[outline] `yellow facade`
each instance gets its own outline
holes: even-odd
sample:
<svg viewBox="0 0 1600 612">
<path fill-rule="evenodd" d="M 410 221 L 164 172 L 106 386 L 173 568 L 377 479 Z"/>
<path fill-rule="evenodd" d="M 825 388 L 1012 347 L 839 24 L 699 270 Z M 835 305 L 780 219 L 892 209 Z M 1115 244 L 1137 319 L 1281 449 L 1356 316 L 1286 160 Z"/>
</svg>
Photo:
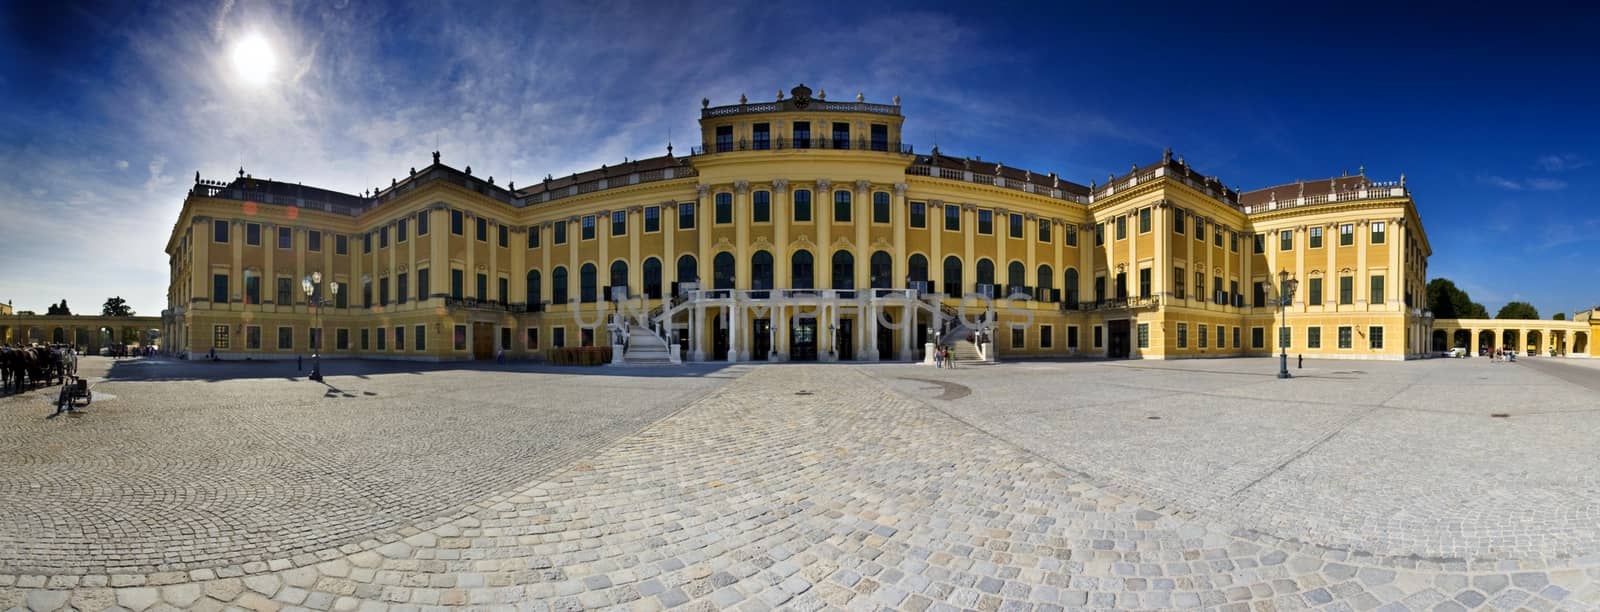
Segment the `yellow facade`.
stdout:
<svg viewBox="0 0 1600 612">
<path fill-rule="evenodd" d="M 942 333 L 988 332 L 999 355 L 1168 358 L 1264 355 L 1277 349 L 1279 273 L 1287 272 L 1301 287 L 1286 308 L 1291 353 L 1322 357 L 1402 359 L 1427 352 L 1430 322 L 1422 310 L 1429 244 L 1406 186 L 1346 177 L 1240 193 L 1167 154 L 1160 161 L 1088 186 L 991 162 L 914 152 L 900 141 L 903 118 L 898 99 L 892 104 L 826 101 L 801 86 L 777 101 L 702 108 L 702 144 L 686 158 L 669 154 L 524 186 L 502 185 L 438 162 L 360 196 L 240 176 L 226 183 L 196 180 L 167 245 L 172 267 L 166 327 L 173 349 L 197 355 L 213 350 L 226 357 L 281 358 L 309 353 L 316 321 L 328 336 L 326 355 L 427 359 L 546 356 L 554 346 L 607 345 L 617 340 L 608 287 L 625 287 L 633 320 L 679 346 L 689 359 L 922 359 L 924 344 Z M 327 307 L 313 308 L 300 285 L 313 271 L 345 288 Z M 955 328 L 941 322 L 966 301 L 974 325 Z M 994 303 L 977 296 L 1033 296 Z"/>
</svg>

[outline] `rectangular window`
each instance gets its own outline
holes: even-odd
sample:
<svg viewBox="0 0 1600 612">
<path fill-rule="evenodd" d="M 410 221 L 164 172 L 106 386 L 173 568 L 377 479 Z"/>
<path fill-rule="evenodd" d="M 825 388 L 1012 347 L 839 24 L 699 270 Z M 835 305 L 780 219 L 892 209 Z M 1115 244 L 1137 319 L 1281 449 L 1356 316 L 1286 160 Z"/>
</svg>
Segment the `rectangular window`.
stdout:
<svg viewBox="0 0 1600 612">
<path fill-rule="evenodd" d="M 278 227 L 278 249 L 293 249 L 293 229 L 288 227 Z"/>
<path fill-rule="evenodd" d="M 1139 294 L 1140 298 L 1147 298 L 1151 297 L 1152 287 L 1151 288 L 1152 276 L 1152 270 L 1149 268 L 1141 268 L 1138 273 L 1139 281 Z"/>
<path fill-rule="evenodd" d="M 660 206 L 649 206 L 644 209 L 644 217 L 645 231 L 648 233 L 660 231 Z M 537 237 L 537 232 L 535 231 L 530 234 Z M 532 246 L 536 246 L 537 238 Z"/>
<path fill-rule="evenodd" d="M 1213 302 L 1220 305 L 1225 305 L 1227 298 L 1224 291 L 1222 277 L 1218 276 L 1214 276 L 1212 280 Z"/>
<path fill-rule="evenodd" d="M 475 274 L 476 284 L 476 292 L 474 297 L 479 300 L 489 300 L 488 289 L 488 278 L 487 274 L 481 273 Z"/>
<path fill-rule="evenodd" d="M 280 305 L 293 305 L 292 283 L 292 279 L 285 277 L 278 277 L 276 280 L 276 303 Z"/>
<path fill-rule="evenodd" d="M 891 222 L 890 195 L 886 192 L 874 192 L 873 197 L 873 223 L 882 224 L 887 224 Z"/>
<path fill-rule="evenodd" d="M 1321 248 L 1323 245 L 1323 227 L 1311 227 L 1309 230 L 1309 248 Z"/>
<path fill-rule="evenodd" d="M 836 223 L 849 223 L 852 217 L 851 212 L 852 205 L 851 192 L 841 190 L 834 193 L 834 206 L 833 221 Z"/>
<path fill-rule="evenodd" d="M 1264 247 L 1266 238 L 1264 234 L 1255 234 L 1253 237 L 1253 254 L 1263 254 L 1265 249 Z"/>
<path fill-rule="evenodd" d="M 222 349 L 229 348 L 231 339 L 228 325 L 214 325 L 213 345 L 217 348 Z M 260 328 L 257 326 L 248 326 L 245 328 L 246 342 L 245 349 L 258 350 L 261 348 L 260 343 L 261 339 Z"/>
<path fill-rule="evenodd" d="M 537 225 L 526 227 L 527 239 L 527 248 L 531 249 L 540 247 L 541 237 L 541 228 Z"/>
<path fill-rule="evenodd" d="M 342 256 L 348 254 L 348 238 L 344 235 L 337 235 L 335 238 L 335 253 Z"/>
<path fill-rule="evenodd" d="M 1019 214 L 1010 214 L 1008 219 L 1009 229 L 1009 236 L 1015 239 L 1019 239 L 1023 238 L 1023 217 Z"/>
<path fill-rule="evenodd" d="M 808 190 L 796 190 L 793 195 L 793 220 L 796 222 L 812 222 L 812 192 Z"/>
<path fill-rule="evenodd" d="M 1093 327 L 1093 347 L 1097 349 L 1103 348 L 1104 344 L 1103 339 L 1104 341 L 1103 326 L 1097 325 Z"/>
<path fill-rule="evenodd" d="M 1174 209 L 1173 216 L 1174 221 L 1173 226 L 1175 233 L 1181 235 L 1186 233 L 1187 219 L 1187 212 L 1183 209 Z"/>
<path fill-rule="evenodd" d="M 1323 305 L 1323 295 L 1322 278 L 1312 278 L 1308 279 L 1307 288 L 1308 297 L 1307 302 L 1308 305 L 1317 306 Z"/>
<path fill-rule="evenodd" d="M 683 230 L 694 229 L 696 226 L 696 214 L 694 201 L 679 203 L 677 208 L 679 218 L 678 225 L 678 229 Z M 557 239 L 558 243 L 564 242 L 564 239 Z"/>
<path fill-rule="evenodd" d="M 619 210 L 611 212 L 611 236 L 624 236 L 627 232 L 627 215 L 626 210 Z"/>
<path fill-rule="evenodd" d="M 563 220 L 553 221 L 553 240 L 556 245 L 566 244 L 567 240 L 567 222 Z"/>
<path fill-rule="evenodd" d="M 1349 305 L 1353 304 L 1353 276 L 1341 276 L 1339 280 L 1340 288 L 1339 303 L 1343 305 Z"/>
<path fill-rule="evenodd" d="M 565 327 L 558 326 L 553 328 L 552 332 L 553 348 L 561 348 L 565 347 Z"/>
<path fill-rule="evenodd" d="M 1053 325 L 1041 325 L 1039 331 L 1039 347 L 1042 349 L 1048 349 L 1053 348 Z"/>
<path fill-rule="evenodd" d="M 833 149 L 850 149 L 849 125 L 847 122 L 833 122 L 832 127 Z"/>
<path fill-rule="evenodd" d="M 1065 226 L 1064 235 L 1066 246 L 1078 247 L 1077 226 L 1073 225 Z"/>
<path fill-rule="evenodd" d="M 429 230 L 429 211 L 421 211 L 417 213 L 416 220 L 416 234 L 419 236 L 427 235 Z"/>
<path fill-rule="evenodd" d="M 458 300 L 464 298 L 464 271 L 460 269 L 451 269 L 451 297 Z"/>
<path fill-rule="evenodd" d="M 213 273 L 213 282 L 212 303 L 226 304 L 229 300 L 229 278 L 228 274 Z"/>
<path fill-rule="evenodd" d="M 1340 224 L 1340 235 L 1339 242 L 1340 246 L 1351 246 L 1355 243 L 1353 242 L 1354 230 L 1354 224 Z"/>
<path fill-rule="evenodd" d="M 508 241 L 509 227 L 503 224 L 497 225 L 497 245 L 501 248 L 508 248 Z"/>
<path fill-rule="evenodd" d="M 388 304 L 389 292 L 389 280 L 386 276 L 379 279 L 379 286 L 378 301 L 380 306 L 385 306 Z"/>
<path fill-rule="evenodd" d="M 1321 341 L 1320 334 L 1321 328 L 1318 326 L 1307 327 L 1307 349 L 1321 349 Z"/>
<path fill-rule="evenodd" d="M 318 328 L 308 329 L 308 348 L 314 352 L 322 350 L 322 329 Z"/>
<path fill-rule="evenodd" d="M 1260 327 L 1252 327 L 1252 349 L 1261 349 L 1265 348 L 1264 341 L 1264 328 Z"/>
<path fill-rule="evenodd" d="M 1378 221 L 1370 222 L 1370 239 L 1372 244 L 1384 244 L 1386 239 L 1385 232 L 1386 228 L 1384 222 Z"/>
<path fill-rule="evenodd" d="M 488 227 L 487 220 L 482 217 L 477 217 L 475 220 L 475 236 L 477 241 L 484 242 L 488 242 Z"/>
<path fill-rule="evenodd" d="M 714 199 L 714 223 L 718 225 L 732 224 L 733 211 L 732 194 L 725 192 L 715 194 Z"/>
<path fill-rule="evenodd" d="M 394 339 L 394 347 L 396 351 L 401 351 L 405 350 L 405 336 L 406 328 L 402 326 L 398 326 L 393 329 Z"/>
<path fill-rule="evenodd" d="M 334 307 L 340 309 L 348 308 L 349 292 L 349 281 L 342 281 L 338 283 L 340 289 L 334 296 Z"/>
<path fill-rule="evenodd" d="M 345 328 L 340 328 L 336 330 L 336 350 L 343 351 L 349 350 L 350 346 L 350 339 L 349 330 Z"/>
<path fill-rule="evenodd" d="M 1041 243 L 1050 243 L 1052 240 L 1052 222 L 1047 219 L 1041 218 L 1037 221 L 1038 227 L 1038 241 Z"/>
<path fill-rule="evenodd" d="M 1141 349 L 1149 349 L 1149 323 L 1139 323 L 1137 327 L 1137 346 Z"/>
<path fill-rule="evenodd" d="M 1078 326 L 1068 326 L 1066 339 L 1068 348 L 1074 350 L 1079 349 L 1079 330 Z"/>
<path fill-rule="evenodd" d="M 409 295 L 408 273 L 402 272 L 397 274 L 396 281 L 396 302 L 400 304 L 406 303 Z"/>
<path fill-rule="evenodd" d="M 369 254 L 372 252 L 373 240 L 373 232 L 368 232 L 363 234 L 362 238 L 363 240 L 363 254 Z"/>
<path fill-rule="evenodd" d="M 1239 248 L 1238 233 L 1231 230 L 1228 233 L 1229 239 L 1230 251 L 1235 253 L 1239 252 Z"/>
<path fill-rule="evenodd" d="M 769 223 L 771 214 L 771 201 L 770 192 L 766 191 L 755 191 L 752 197 L 752 222 L 757 223 Z"/>
<path fill-rule="evenodd" d="M 1238 307 L 1242 306 L 1242 296 L 1239 291 L 1239 282 L 1236 280 L 1229 280 L 1229 304 Z"/>
<path fill-rule="evenodd" d="M 1196 300 L 1205 300 L 1205 277 L 1203 271 L 1197 271 L 1195 274 L 1195 285 L 1194 292 Z"/>
<path fill-rule="evenodd" d="M 1106 298 L 1106 278 L 1103 276 L 1096 276 L 1094 287 L 1096 303 L 1103 303 Z"/>
<path fill-rule="evenodd" d="M 360 330 L 360 349 L 364 351 L 369 349 L 370 343 L 370 330 L 364 328 Z"/>
<path fill-rule="evenodd" d="M 1237 327 L 1232 327 L 1232 344 L 1236 349 L 1241 347 L 1241 328 Z"/>
<path fill-rule="evenodd" d="M 993 212 L 990 210 L 977 210 L 977 232 L 981 235 L 993 235 Z"/>
<path fill-rule="evenodd" d="M 451 210 L 450 215 L 451 233 L 455 235 L 463 235 L 464 216 L 462 211 L 458 210 Z"/>
<path fill-rule="evenodd" d="M 1353 328 L 1350 326 L 1340 326 L 1338 329 L 1338 349 L 1349 349 L 1353 348 Z"/>
<path fill-rule="evenodd" d="M 1291 329 L 1287 327 L 1279 327 L 1279 339 L 1278 341 L 1279 347 L 1284 349 L 1291 348 Z"/>
<path fill-rule="evenodd" d="M 1380 350 L 1384 348 L 1384 338 L 1383 334 L 1384 328 L 1381 326 L 1369 326 L 1369 344 L 1371 349 Z"/>
<path fill-rule="evenodd" d="M 1279 232 L 1280 244 L 1280 251 L 1289 251 L 1293 249 L 1293 237 L 1292 230 L 1282 230 Z"/>
<path fill-rule="evenodd" d="M 1118 215 L 1115 219 L 1115 236 L 1117 240 L 1124 240 L 1127 236 L 1127 215 Z"/>
<path fill-rule="evenodd" d="M 244 299 L 244 303 L 249 304 L 260 304 L 260 277 L 247 271 L 245 275 Z"/>
<path fill-rule="evenodd" d="M 927 226 L 927 206 L 925 202 L 910 202 L 910 215 L 909 223 L 911 228 L 920 229 L 925 229 Z"/>
<path fill-rule="evenodd" d="M 373 331 L 376 338 L 376 350 L 383 351 L 387 350 L 387 342 L 388 334 L 386 328 L 377 328 Z"/>
<path fill-rule="evenodd" d="M 1385 301 L 1385 277 L 1381 274 L 1376 274 L 1371 277 L 1370 285 L 1371 287 L 1368 304 L 1383 304 Z"/>
<path fill-rule="evenodd" d="M 1221 349 L 1226 347 L 1226 339 L 1224 333 L 1224 326 L 1218 325 L 1216 328 L 1216 348 Z"/>
<path fill-rule="evenodd" d="M 1188 344 L 1188 327 L 1186 323 L 1179 322 L 1177 325 L 1177 349 L 1186 349 Z"/>
<path fill-rule="evenodd" d="M 1184 267 L 1174 267 L 1173 282 L 1173 295 L 1174 299 L 1185 299 L 1185 287 L 1184 283 L 1186 278 L 1186 272 Z"/>
<path fill-rule="evenodd" d="M 1025 334 L 1023 329 L 1019 327 L 1014 327 L 1010 329 L 1011 343 L 1010 347 L 1014 349 L 1020 349 L 1025 348 Z"/>
<path fill-rule="evenodd" d="M 1141 234 L 1151 232 L 1152 216 L 1151 209 L 1147 207 L 1139 209 L 1139 221 L 1138 230 Z"/>
<path fill-rule="evenodd" d="M 1197 216 L 1193 216 L 1194 226 L 1194 237 L 1196 241 L 1204 241 L 1205 237 L 1205 222 L 1204 218 Z"/>
<path fill-rule="evenodd" d="M 414 343 L 414 349 L 417 351 L 426 351 L 426 340 L 427 338 L 425 325 L 416 325 L 414 328 L 414 333 L 413 337 Z"/>
<path fill-rule="evenodd" d="M 249 246 L 260 246 L 261 242 L 261 225 L 256 223 L 246 223 L 246 244 Z"/>
<path fill-rule="evenodd" d="M 278 334 L 277 347 L 280 350 L 293 350 L 293 327 L 277 327 Z"/>
<path fill-rule="evenodd" d="M 498 292 L 495 298 L 499 303 L 503 304 L 507 303 L 509 294 L 509 279 L 505 277 L 501 277 L 497 279 L 497 288 Z"/>
<path fill-rule="evenodd" d="M 526 328 L 526 344 L 528 350 L 539 350 L 539 332 L 538 328 Z"/>
<path fill-rule="evenodd" d="M 1266 307 L 1267 295 L 1267 283 L 1263 281 L 1256 281 L 1253 286 L 1253 298 L 1252 303 L 1253 307 L 1258 308 Z"/>
<path fill-rule="evenodd" d="M 383 227 L 379 228 L 378 232 L 379 236 L 379 248 L 387 248 L 389 245 L 389 240 L 388 225 Z"/>
<path fill-rule="evenodd" d="M 595 215 L 586 215 L 581 218 L 580 224 L 581 228 L 581 239 L 586 241 L 595 239 L 596 233 L 596 220 Z"/>
<path fill-rule="evenodd" d="M 943 206 L 945 222 L 945 230 L 959 232 L 961 229 L 961 221 L 959 205 L 947 204 Z"/>
<path fill-rule="evenodd" d="M 811 133 L 809 121 L 795 121 L 792 125 L 792 143 L 794 148 L 810 148 L 811 144 Z"/>
<path fill-rule="evenodd" d="M 1208 348 L 1208 334 L 1207 332 L 1208 328 L 1205 324 L 1200 324 L 1196 326 L 1197 328 L 1197 347 L 1200 349 L 1204 349 Z"/>
<path fill-rule="evenodd" d="M 500 343 L 499 348 L 508 352 L 511 348 L 511 328 L 507 327 L 502 327 L 500 330 Z"/>
<path fill-rule="evenodd" d="M 230 233 L 229 222 L 224 220 L 215 220 L 213 223 L 213 241 L 217 243 L 228 243 Z"/>
<path fill-rule="evenodd" d="M 453 350 L 460 351 L 466 350 L 466 325 L 455 325 L 453 331 Z"/>
<path fill-rule="evenodd" d="M 733 150 L 733 127 L 729 125 L 715 127 L 715 144 L 717 152 L 728 152 Z"/>
<path fill-rule="evenodd" d="M 417 300 L 424 300 L 428 299 L 430 291 L 430 268 L 422 268 L 417 271 Z"/>
<path fill-rule="evenodd" d="M 885 124 L 870 124 L 871 149 L 874 151 L 888 151 L 888 126 Z"/>
<path fill-rule="evenodd" d="M 766 150 L 770 149 L 771 132 L 769 123 L 757 123 L 753 125 L 753 148 L 756 150 Z"/>
<path fill-rule="evenodd" d="M 1103 246 L 1105 242 L 1105 223 L 1098 223 L 1095 225 L 1094 236 L 1095 246 Z"/>
<path fill-rule="evenodd" d="M 1224 230 L 1221 228 L 1214 226 L 1212 235 L 1213 239 L 1213 245 L 1219 248 L 1223 247 Z"/>
<path fill-rule="evenodd" d="M 400 243 L 407 242 L 408 238 L 409 218 L 401 218 L 396 221 L 396 241 Z"/>
</svg>

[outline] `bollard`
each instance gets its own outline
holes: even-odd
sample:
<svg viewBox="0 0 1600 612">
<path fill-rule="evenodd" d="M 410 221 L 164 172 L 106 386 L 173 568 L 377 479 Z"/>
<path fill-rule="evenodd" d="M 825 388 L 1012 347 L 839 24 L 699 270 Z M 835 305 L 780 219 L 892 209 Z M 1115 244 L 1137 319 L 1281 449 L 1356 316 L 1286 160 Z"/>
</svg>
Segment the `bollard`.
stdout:
<svg viewBox="0 0 1600 612">
<path fill-rule="evenodd" d="M 1303 369 L 1303 363 L 1304 359 L 1303 354 L 1298 354 L 1297 357 L 1298 358 L 1297 369 Z"/>
<path fill-rule="evenodd" d="M 303 368 L 303 357 L 297 354 L 297 371 L 301 371 Z"/>
</svg>

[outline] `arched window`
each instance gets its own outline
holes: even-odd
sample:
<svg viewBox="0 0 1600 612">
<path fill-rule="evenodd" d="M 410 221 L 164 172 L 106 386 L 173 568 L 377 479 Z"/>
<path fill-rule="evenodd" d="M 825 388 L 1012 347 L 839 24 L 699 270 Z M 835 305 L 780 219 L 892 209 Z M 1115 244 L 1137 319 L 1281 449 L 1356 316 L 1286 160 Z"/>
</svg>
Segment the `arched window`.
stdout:
<svg viewBox="0 0 1600 612">
<path fill-rule="evenodd" d="M 542 299 L 541 275 L 539 270 L 534 269 L 527 272 L 526 304 L 531 308 L 540 303 Z"/>
<path fill-rule="evenodd" d="M 791 257 L 791 283 L 793 289 L 814 289 L 814 259 L 810 251 L 798 250 Z"/>
<path fill-rule="evenodd" d="M 878 251 L 873 253 L 870 260 L 870 283 L 872 288 L 879 289 L 887 289 L 892 287 L 892 258 L 886 251 Z"/>
<path fill-rule="evenodd" d="M 628 263 L 624 260 L 617 260 L 611 265 L 610 272 L 610 287 L 628 287 Z M 602 296 L 607 300 L 611 300 L 608 290 L 608 295 Z M 632 295 L 630 290 L 626 295 Z"/>
<path fill-rule="evenodd" d="M 580 299 L 582 303 L 594 303 L 597 299 L 597 267 L 592 263 L 586 263 L 580 269 Z"/>
<path fill-rule="evenodd" d="M 566 304 L 568 301 L 569 285 L 568 272 L 565 267 L 559 266 L 552 270 L 552 302 L 555 304 Z"/>
<path fill-rule="evenodd" d="M 1020 290 L 1026 286 L 1025 277 L 1025 267 L 1023 263 L 1019 261 L 1013 261 L 1008 265 L 1006 294 Z"/>
<path fill-rule="evenodd" d="M 734 289 L 735 262 L 733 255 L 728 252 L 720 252 L 713 258 L 713 276 L 714 282 L 713 289 Z"/>
<path fill-rule="evenodd" d="M 643 264 L 643 289 L 648 299 L 661 299 L 662 289 L 662 264 L 660 259 L 650 256 Z"/>
<path fill-rule="evenodd" d="M 986 259 L 981 259 L 977 262 L 976 271 L 977 278 L 976 281 L 977 287 L 976 292 L 982 293 L 986 290 L 984 286 L 991 286 L 994 284 L 995 272 L 993 261 Z"/>
<path fill-rule="evenodd" d="M 952 255 L 944 259 L 944 293 L 951 297 L 960 297 L 962 294 L 962 263 L 959 257 Z"/>
<path fill-rule="evenodd" d="M 1066 268 L 1064 275 L 1063 291 L 1064 295 L 1063 301 L 1075 307 L 1080 300 L 1079 291 L 1079 274 L 1077 270 L 1073 268 Z"/>
<path fill-rule="evenodd" d="M 853 256 L 849 251 L 839 250 L 832 256 L 832 288 L 838 290 L 848 290 L 854 288 L 854 263 Z"/>
<path fill-rule="evenodd" d="M 697 259 L 692 255 L 685 255 L 680 257 L 677 262 L 677 282 L 682 283 L 697 282 L 698 276 Z"/>
<path fill-rule="evenodd" d="M 928 281 L 929 270 L 927 258 L 920 254 L 913 254 L 908 260 L 908 284 Z M 936 290 L 936 288 L 928 287 L 925 291 L 930 292 Z"/>
<path fill-rule="evenodd" d="M 751 284 L 751 290 L 769 290 L 773 288 L 774 270 L 774 261 L 770 251 L 762 250 L 756 252 L 752 257 L 752 264 L 751 271 L 752 275 Z"/>
<path fill-rule="evenodd" d="M 1035 298 L 1054 302 L 1058 299 L 1053 294 L 1053 270 L 1049 265 L 1041 264 L 1037 270 L 1037 281 L 1038 285 Z"/>
</svg>

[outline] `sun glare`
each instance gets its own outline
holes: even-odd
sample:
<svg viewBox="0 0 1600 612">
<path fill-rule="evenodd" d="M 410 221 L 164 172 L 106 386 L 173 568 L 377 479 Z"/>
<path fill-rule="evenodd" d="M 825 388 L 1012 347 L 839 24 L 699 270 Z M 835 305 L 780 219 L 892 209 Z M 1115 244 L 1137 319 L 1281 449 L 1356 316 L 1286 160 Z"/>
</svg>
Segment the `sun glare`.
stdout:
<svg viewBox="0 0 1600 612">
<path fill-rule="evenodd" d="M 254 85 L 260 85 L 269 81 L 276 67 L 277 61 L 273 49 L 265 38 L 259 34 L 249 34 L 235 43 L 231 53 L 232 62 L 237 76 L 245 82 Z"/>
</svg>

